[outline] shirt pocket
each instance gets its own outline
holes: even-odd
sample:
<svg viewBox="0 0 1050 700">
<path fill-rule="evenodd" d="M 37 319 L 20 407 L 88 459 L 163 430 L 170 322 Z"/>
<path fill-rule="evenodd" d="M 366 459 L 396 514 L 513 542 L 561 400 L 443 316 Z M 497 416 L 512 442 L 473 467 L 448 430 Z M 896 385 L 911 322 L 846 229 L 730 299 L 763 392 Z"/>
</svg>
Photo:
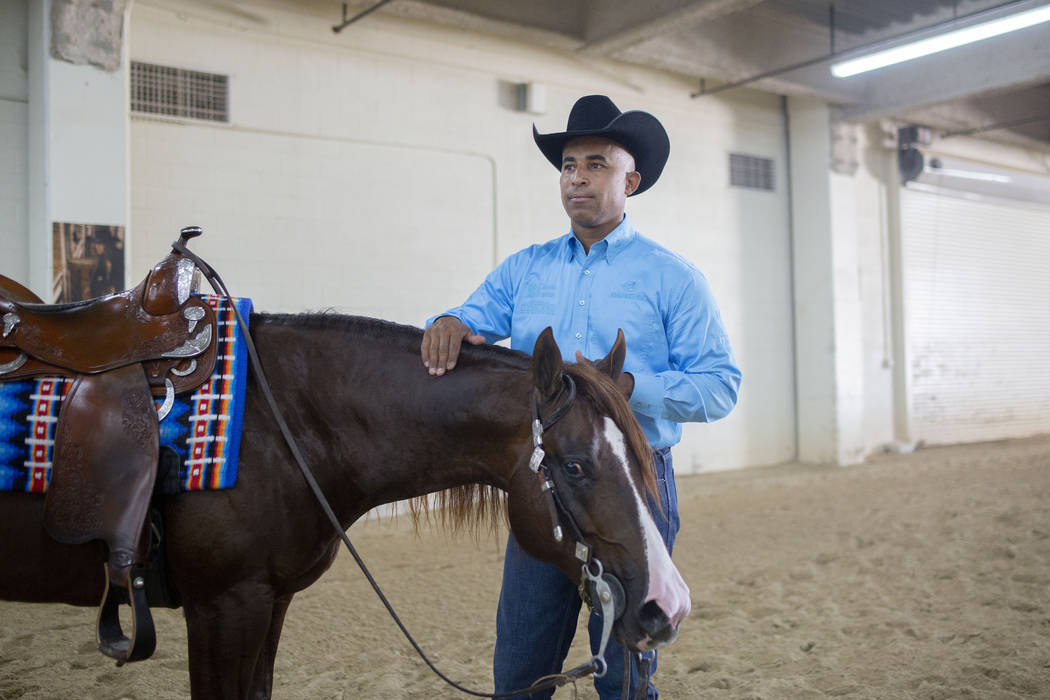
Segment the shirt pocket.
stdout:
<svg viewBox="0 0 1050 700">
<path fill-rule="evenodd" d="M 558 286 L 534 274 L 530 274 L 520 287 L 514 299 L 512 314 L 512 337 L 528 344 L 520 349 L 531 352 L 534 340 L 545 327 L 551 326 L 558 330 Z"/>
<path fill-rule="evenodd" d="M 609 321 L 613 340 L 616 328 L 623 329 L 628 351 L 648 358 L 662 346 L 666 345 L 661 316 L 655 302 L 643 292 L 635 291 L 628 286 L 626 289 L 616 289 L 611 292 L 606 317 Z"/>
<path fill-rule="evenodd" d="M 557 300 L 559 296 L 559 286 L 555 280 L 535 272 L 530 272 L 521 283 L 515 296 L 513 314 L 515 318 L 521 318 L 542 317 L 548 319 L 554 318 L 557 308 Z"/>
</svg>

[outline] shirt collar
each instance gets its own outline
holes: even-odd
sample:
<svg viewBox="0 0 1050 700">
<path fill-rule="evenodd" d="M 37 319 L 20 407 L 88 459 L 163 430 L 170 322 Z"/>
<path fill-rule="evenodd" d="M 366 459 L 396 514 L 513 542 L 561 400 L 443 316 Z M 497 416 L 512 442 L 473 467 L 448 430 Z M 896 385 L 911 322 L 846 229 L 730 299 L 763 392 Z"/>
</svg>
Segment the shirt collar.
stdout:
<svg viewBox="0 0 1050 700">
<path fill-rule="evenodd" d="M 634 240 L 636 233 L 628 217 L 625 215 L 621 223 L 603 239 L 591 246 L 591 254 L 600 256 L 603 254 L 609 262 L 613 261 L 619 253 L 623 250 Z M 568 237 L 568 243 L 570 251 L 570 256 L 576 258 L 582 262 L 588 257 L 584 252 L 583 246 L 570 230 Z"/>
</svg>

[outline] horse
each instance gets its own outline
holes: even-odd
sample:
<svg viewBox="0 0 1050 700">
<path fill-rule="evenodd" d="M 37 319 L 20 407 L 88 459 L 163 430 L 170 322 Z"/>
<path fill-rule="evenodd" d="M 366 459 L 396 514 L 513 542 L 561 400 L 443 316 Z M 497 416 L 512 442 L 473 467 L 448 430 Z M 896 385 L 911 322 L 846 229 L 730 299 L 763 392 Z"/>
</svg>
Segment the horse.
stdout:
<svg viewBox="0 0 1050 700">
<path fill-rule="evenodd" d="M 523 548 L 535 558 L 554 563 L 577 583 L 584 576 L 570 536 L 557 541 L 551 532 L 559 518 L 531 464 L 538 447 L 562 508 L 604 567 L 623 586 L 624 606 L 612 632 L 626 647 L 640 651 L 672 641 L 690 606 L 688 590 L 657 534 L 645 500 L 654 494 L 650 447 L 616 383 L 627 350 L 621 334 L 604 360 L 566 364 L 549 329 L 538 338 L 532 356 L 497 346 L 465 347 L 456 370 L 441 378 L 430 376 L 420 361 L 421 330 L 380 320 L 324 313 L 320 314 L 252 314 L 251 331 L 266 376 L 305 457 L 344 529 L 378 505 L 413 498 L 415 514 L 424 511 L 429 493 L 449 524 L 473 526 L 504 517 Z M 249 372 L 238 479 L 233 489 L 158 497 L 155 504 L 163 515 L 169 576 L 187 620 L 190 691 L 194 699 L 269 699 L 283 620 L 293 596 L 316 581 L 332 563 L 338 550 L 339 537 L 310 492 L 261 394 L 259 379 Z M 43 529 L 44 496 L 6 492 L 0 494 L 0 600 L 97 606 L 103 595 L 105 548 L 99 541 L 67 546 L 50 538 Z M 558 418 L 538 438 L 532 412 Z"/>
</svg>

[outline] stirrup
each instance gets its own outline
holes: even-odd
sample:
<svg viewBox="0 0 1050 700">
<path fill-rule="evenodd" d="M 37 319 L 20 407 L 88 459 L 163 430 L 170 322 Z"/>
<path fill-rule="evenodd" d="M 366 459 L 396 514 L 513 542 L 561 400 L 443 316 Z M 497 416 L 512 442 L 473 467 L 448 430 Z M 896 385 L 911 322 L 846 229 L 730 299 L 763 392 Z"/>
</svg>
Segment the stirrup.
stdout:
<svg viewBox="0 0 1050 700">
<path fill-rule="evenodd" d="M 118 666 L 149 658 L 156 648 L 156 634 L 145 591 L 145 578 L 146 572 L 144 567 L 131 567 L 126 576 L 125 586 L 111 582 L 108 564 L 104 564 L 106 571 L 106 585 L 97 619 L 97 639 L 100 652 L 116 660 Z M 132 629 L 130 638 L 124 635 L 119 618 L 119 607 L 122 602 L 130 604 Z"/>
</svg>

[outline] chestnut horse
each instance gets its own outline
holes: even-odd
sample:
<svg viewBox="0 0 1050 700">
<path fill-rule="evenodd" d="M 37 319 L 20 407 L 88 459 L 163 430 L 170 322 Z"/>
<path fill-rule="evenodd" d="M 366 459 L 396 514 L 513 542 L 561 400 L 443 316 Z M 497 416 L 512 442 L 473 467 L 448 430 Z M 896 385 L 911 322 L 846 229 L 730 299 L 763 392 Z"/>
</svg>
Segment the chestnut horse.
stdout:
<svg viewBox="0 0 1050 700">
<path fill-rule="evenodd" d="M 567 405 L 569 409 L 542 434 L 545 461 L 562 505 L 605 569 L 623 585 L 626 603 L 612 633 L 628 648 L 649 648 L 670 640 L 689 609 L 689 593 L 657 534 L 644 501 L 653 488 L 648 444 L 614 381 L 626 353 L 621 335 L 608 357 L 594 365 L 565 363 L 548 329 L 537 342 L 533 356 L 493 346 L 466 347 L 456 370 L 443 378 L 430 377 L 420 362 L 420 330 L 381 321 L 334 314 L 252 316 L 252 335 L 276 398 L 317 480 L 344 528 L 378 505 L 438 492 L 444 516 L 469 525 L 506 512 L 514 536 L 532 556 L 554 563 L 576 582 L 582 577 L 570 536 L 558 543 L 552 535 L 552 510 L 529 461 L 534 452 L 533 410 L 546 417 Z M 159 497 L 156 504 L 163 513 L 170 577 L 185 613 L 192 698 L 270 698 L 274 663 L 285 613 L 294 594 L 312 584 L 332 563 L 338 548 L 337 535 L 310 492 L 250 373 L 247 391 L 238 481 L 234 489 Z M 0 492 L 0 599 L 96 606 L 103 595 L 103 544 L 63 545 L 51 539 L 43 530 L 43 495 Z M 576 385 L 576 400 L 566 401 L 569 383 Z"/>
</svg>

